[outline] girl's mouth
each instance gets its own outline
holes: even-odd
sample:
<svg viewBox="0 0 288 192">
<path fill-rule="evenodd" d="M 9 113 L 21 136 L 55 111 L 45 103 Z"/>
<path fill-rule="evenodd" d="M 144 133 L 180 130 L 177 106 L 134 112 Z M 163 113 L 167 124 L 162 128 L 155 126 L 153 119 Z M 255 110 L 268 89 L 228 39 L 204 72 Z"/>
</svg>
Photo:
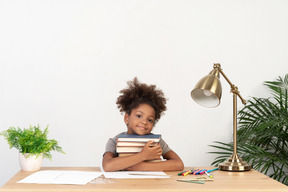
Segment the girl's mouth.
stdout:
<svg viewBox="0 0 288 192">
<path fill-rule="evenodd" d="M 141 126 L 138 126 L 139 130 L 140 129 L 146 130 L 146 128 Z"/>
</svg>

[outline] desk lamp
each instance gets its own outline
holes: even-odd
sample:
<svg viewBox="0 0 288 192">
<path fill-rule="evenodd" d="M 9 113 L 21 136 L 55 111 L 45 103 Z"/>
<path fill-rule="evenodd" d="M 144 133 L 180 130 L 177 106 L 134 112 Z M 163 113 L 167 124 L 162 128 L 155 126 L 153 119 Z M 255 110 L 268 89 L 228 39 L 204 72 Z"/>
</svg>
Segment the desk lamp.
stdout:
<svg viewBox="0 0 288 192">
<path fill-rule="evenodd" d="M 210 107 L 210 108 L 214 107 L 219 106 L 222 93 L 222 89 L 220 79 L 220 73 L 224 77 L 231 87 L 231 91 L 233 94 L 233 155 L 224 162 L 218 165 L 220 170 L 237 172 L 244 171 L 249 171 L 251 168 L 251 166 L 240 158 L 237 153 L 237 95 L 245 106 L 246 102 L 242 97 L 239 92 L 237 87 L 233 84 L 230 81 L 227 77 L 223 72 L 219 63 L 215 63 L 214 68 L 208 75 L 204 77 L 197 83 L 195 87 L 191 92 L 191 96 L 194 101 L 199 104 L 205 107 Z"/>
</svg>

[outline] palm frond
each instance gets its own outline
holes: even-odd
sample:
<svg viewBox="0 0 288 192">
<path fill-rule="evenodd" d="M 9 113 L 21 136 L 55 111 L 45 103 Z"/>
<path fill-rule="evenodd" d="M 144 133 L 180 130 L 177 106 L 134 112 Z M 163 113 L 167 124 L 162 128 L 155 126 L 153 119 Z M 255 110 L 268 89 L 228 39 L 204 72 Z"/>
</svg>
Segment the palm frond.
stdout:
<svg viewBox="0 0 288 192">
<path fill-rule="evenodd" d="M 237 150 L 242 159 L 252 164 L 253 168 L 287 185 L 288 185 L 288 112 L 287 108 L 288 104 L 288 74 L 283 78 L 279 77 L 276 81 L 265 81 L 264 85 L 268 87 L 271 91 L 273 96 L 272 98 L 262 98 L 252 97 L 247 103 L 239 112 L 237 136 Z M 210 146 L 217 149 L 218 151 L 209 152 L 218 155 L 212 163 L 215 166 L 229 158 L 233 153 L 233 143 L 227 143 L 216 141 L 215 144 Z"/>
</svg>

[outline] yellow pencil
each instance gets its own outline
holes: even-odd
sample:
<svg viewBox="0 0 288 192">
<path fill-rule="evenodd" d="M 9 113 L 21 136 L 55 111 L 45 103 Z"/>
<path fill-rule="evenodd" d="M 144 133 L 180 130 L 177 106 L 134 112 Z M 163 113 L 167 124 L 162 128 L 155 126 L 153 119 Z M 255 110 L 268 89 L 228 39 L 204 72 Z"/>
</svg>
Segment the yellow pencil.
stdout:
<svg viewBox="0 0 288 192">
<path fill-rule="evenodd" d="M 186 172 L 182 175 L 185 176 L 186 176 L 191 173 L 191 170 L 190 170 Z"/>
</svg>

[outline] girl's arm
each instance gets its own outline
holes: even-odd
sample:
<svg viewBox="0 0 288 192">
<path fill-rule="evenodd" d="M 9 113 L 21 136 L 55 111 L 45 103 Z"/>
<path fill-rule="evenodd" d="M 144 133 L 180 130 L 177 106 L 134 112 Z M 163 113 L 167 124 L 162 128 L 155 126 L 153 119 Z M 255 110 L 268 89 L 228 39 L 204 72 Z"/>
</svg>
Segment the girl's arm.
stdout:
<svg viewBox="0 0 288 192">
<path fill-rule="evenodd" d="M 149 145 L 153 143 L 153 141 L 149 141 L 143 148 L 142 151 L 134 155 L 127 156 L 121 157 L 116 157 L 114 153 L 110 152 L 107 152 L 104 154 L 102 163 L 104 171 L 108 171 L 106 172 L 113 171 L 124 170 L 130 167 L 140 163 L 146 160 L 158 159 L 160 158 L 162 153 L 162 149 L 160 145 L 154 146 L 152 147 Z"/>
<path fill-rule="evenodd" d="M 127 169 L 127 170 L 132 171 L 180 171 L 184 169 L 184 165 L 181 159 L 175 152 L 171 150 L 171 151 L 168 152 L 162 157 L 167 160 L 166 161 L 158 162 L 142 162 L 134 165 L 128 168 Z"/>
</svg>

